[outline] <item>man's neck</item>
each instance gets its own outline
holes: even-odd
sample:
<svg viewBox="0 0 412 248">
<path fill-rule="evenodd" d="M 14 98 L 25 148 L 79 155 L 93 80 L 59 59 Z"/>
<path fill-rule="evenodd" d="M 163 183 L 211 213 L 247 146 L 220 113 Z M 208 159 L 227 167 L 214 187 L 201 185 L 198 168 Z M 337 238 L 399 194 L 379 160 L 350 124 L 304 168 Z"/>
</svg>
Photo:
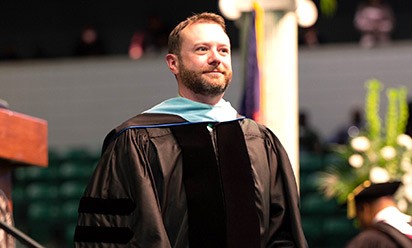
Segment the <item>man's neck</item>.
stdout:
<svg viewBox="0 0 412 248">
<path fill-rule="evenodd" d="M 389 207 L 396 207 L 396 205 L 392 197 L 383 197 L 374 202 L 372 209 L 373 213 L 373 216 L 375 216 L 384 209 L 388 208 Z"/>
<path fill-rule="evenodd" d="M 222 94 L 215 96 L 207 96 L 199 94 L 196 94 L 192 92 L 189 92 L 179 91 L 179 96 L 186 98 L 193 101 L 211 105 L 215 105 L 220 101 L 222 100 L 224 94 Z"/>
</svg>

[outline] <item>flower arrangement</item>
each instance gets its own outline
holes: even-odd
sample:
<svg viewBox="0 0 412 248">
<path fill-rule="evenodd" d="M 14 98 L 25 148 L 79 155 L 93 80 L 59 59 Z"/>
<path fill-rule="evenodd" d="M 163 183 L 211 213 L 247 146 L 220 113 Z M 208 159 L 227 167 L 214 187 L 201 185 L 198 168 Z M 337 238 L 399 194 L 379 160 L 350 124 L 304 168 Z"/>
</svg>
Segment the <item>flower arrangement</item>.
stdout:
<svg viewBox="0 0 412 248">
<path fill-rule="evenodd" d="M 389 88 L 386 90 L 388 101 L 384 128 L 380 116 L 380 94 L 383 88 L 382 83 L 375 79 L 366 81 L 367 93 L 365 103 L 365 128 L 358 133 L 355 137 L 351 137 L 347 145 L 337 145 L 334 150 L 337 155 L 336 159 L 325 171 L 320 174 L 319 182 L 320 189 L 325 196 L 329 198 L 335 198 L 339 203 L 343 204 L 357 187 L 367 181 L 374 183 L 380 183 L 392 181 L 401 181 L 403 185 L 398 191 L 395 197 L 399 208 L 403 211 L 408 213 L 412 213 L 412 138 L 404 133 L 408 119 L 407 89 L 403 87 L 397 88 Z"/>
</svg>

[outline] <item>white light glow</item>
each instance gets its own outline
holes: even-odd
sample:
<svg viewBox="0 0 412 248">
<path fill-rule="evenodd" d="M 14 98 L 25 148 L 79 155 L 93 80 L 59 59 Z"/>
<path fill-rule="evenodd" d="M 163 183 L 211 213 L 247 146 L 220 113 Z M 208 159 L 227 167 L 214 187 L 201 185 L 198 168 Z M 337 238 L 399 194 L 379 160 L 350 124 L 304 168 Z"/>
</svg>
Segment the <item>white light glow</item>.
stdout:
<svg viewBox="0 0 412 248">
<path fill-rule="evenodd" d="M 219 0 L 219 8 L 221 12 L 227 19 L 231 20 L 235 20 L 241 17 L 241 13 L 237 7 L 236 4 L 236 0 Z"/>
<path fill-rule="evenodd" d="M 316 21 L 318 17 L 318 11 L 315 4 L 310 0 L 298 0 L 298 2 L 296 12 L 298 22 L 299 26 L 304 27 L 309 27 L 315 24 Z"/>
</svg>

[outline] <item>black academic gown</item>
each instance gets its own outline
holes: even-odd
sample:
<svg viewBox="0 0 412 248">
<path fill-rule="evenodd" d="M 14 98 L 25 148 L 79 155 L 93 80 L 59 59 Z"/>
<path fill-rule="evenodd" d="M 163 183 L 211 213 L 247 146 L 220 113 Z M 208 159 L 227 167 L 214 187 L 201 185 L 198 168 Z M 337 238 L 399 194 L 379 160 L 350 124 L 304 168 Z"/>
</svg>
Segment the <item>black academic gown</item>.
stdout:
<svg viewBox="0 0 412 248">
<path fill-rule="evenodd" d="M 408 248 L 412 247 L 412 240 L 393 227 L 383 222 L 378 222 L 360 233 L 356 236 L 347 244 L 346 248 L 404 248 Z"/>
<path fill-rule="evenodd" d="M 279 141 L 273 133 L 265 127 L 249 119 L 244 119 L 221 123 L 189 123 L 177 116 L 164 114 L 141 114 L 127 121 L 115 129 L 106 137 L 101 158 L 80 202 L 78 222 L 75 235 L 75 247 L 133 247 L 154 248 L 173 247 L 177 248 L 220 247 L 250 248 L 259 247 L 307 247 L 301 224 L 298 193 L 294 175 L 287 154 Z"/>
</svg>

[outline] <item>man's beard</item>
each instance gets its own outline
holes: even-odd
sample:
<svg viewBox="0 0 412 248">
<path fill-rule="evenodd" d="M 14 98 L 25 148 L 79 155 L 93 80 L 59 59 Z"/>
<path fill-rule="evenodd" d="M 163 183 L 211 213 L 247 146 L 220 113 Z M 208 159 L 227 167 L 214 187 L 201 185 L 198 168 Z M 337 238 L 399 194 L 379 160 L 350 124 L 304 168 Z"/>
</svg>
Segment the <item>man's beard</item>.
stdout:
<svg viewBox="0 0 412 248">
<path fill-rule="evenodd" d="M 215 78 L 216 77 L 206 77 L 202 74 L 202 70 L 198 71 L 189 70 L 184 66 L 181 61 L 179 65 L 180 67 L 179 69 L 181 81 L 188 89 L 197 94 L 207 96 L 216 96 L 224 93 L 230 83 L 232 76 L 232 72 L 228 70 L 224 71 L 224 77 L 219 76 Z M 207 71 L 215 69 L 212 68 Z"/>
</svg>

